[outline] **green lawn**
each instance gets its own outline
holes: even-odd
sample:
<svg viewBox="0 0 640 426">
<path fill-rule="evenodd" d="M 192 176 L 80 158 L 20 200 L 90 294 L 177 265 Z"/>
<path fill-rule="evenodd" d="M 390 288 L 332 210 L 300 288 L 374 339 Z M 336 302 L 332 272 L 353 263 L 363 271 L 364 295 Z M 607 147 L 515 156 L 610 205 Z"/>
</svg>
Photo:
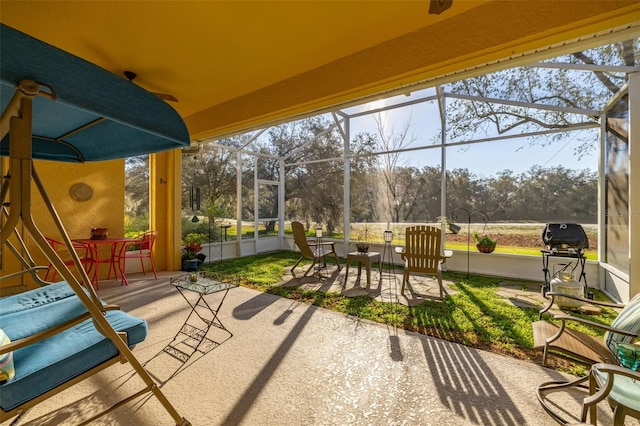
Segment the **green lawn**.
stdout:
<svg viewBox="0 0 640 426">
<path fill-rule="evenodd" d="M 398 304 L 377 301 L 366 296 L 349 298 L 337 293 L 304 290 L 297 286 L 282 287 L 275 284 L 281 282 L 285 271 L 299 259 L 299 254 L 291 250 L 227 260 L 213 265 L 204 265 L 205 269 L 242 276 L 242 285 L 247 287 L 365 319 L 437 337 L 469 346 L 500 353 L 520 359 L 541 362 L 541 352 L 532 350 L 533 339 L 531 323 L 538 319 L 538 309 L 518 307 L 505 303 L 503 298 L 496 294 L 504 278 L 474 275 L 467 279 L 465 274 L 448 272 L 444 274 L 445 278 L 454 282 L 454 288 L 459 292 L 441 301 L 427 300 L 418 306 L 410 307 Z M 609 325 L 617 314 L 613 309 L 606 309 L 599 315 L 589 315 L 587 319 Z M 561 362 L 552 366 L 579 375 L 585 371 L 583 367 Z M 602 338 L 602 334 L 598 329 L 580 328 L 586 332 Z M 596 290 L 596 299 L 607 300 Z M 510 284 L 516 280 L 510 279 Z"/>
</svg>

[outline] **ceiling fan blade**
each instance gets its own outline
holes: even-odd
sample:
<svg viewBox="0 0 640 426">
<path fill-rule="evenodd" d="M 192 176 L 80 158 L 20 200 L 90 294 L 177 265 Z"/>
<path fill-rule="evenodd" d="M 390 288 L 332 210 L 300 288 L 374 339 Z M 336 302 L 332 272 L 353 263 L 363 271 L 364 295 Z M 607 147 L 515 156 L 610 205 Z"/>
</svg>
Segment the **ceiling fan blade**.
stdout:
<svg viewBox="0 0 640 426">
<path fill-rule="evenodd" d="M 153 94 L 164 100 L 174 102 L 178 102 L 178 99 L 172 95 L 164 93 L 150 92 Z"/>
<path fill-rule="evenodd" d="M 172 95 L 164 93 L 153 92 L 149 92 L 166 101 L 177 102 L 178 102 L 178 99 Z M 126 78 L 131 82 L 137 77 L 137 73 L 130 71 L 126 70 L 123 72 Z"/>
</svg>

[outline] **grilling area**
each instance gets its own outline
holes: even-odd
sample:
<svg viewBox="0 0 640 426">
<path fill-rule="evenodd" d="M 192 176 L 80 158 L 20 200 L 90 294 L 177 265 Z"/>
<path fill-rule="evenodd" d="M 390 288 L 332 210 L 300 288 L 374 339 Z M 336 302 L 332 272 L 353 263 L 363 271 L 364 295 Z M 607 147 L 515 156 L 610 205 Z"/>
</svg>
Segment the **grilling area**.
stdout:
<svg viewBox="0 0 640 426">
<path fill-rule="evenodd" d="M 580 224 L 555 223 L 546 225 L 542 232 L 542 238 L 547 248 L 541 250 L 543 258 L 543 269 L 545 280 L 543 295 L 548 291 L 561 292 L 587 298 L 594 298 L 589 291 L 585 271 L 586 257 L 582 251 L 590 246 L 586 233 Z M 567 262 L 554 265 L 550 268 L 549 260 L 553 257 L 561 258 Z"/>
</svg>

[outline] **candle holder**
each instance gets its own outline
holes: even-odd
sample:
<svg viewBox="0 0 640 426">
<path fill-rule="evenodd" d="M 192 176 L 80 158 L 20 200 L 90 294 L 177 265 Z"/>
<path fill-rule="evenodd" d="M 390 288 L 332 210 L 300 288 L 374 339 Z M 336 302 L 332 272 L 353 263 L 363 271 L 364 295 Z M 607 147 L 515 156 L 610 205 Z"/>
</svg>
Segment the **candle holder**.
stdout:
<svg viewBox="0 0 640 426">
<path fill-rule="evenodd" d="M 323 231 L 321 227 L 317 227 L 315 230 L 316 237 L 316 241 L 317 249 L 322 249 L 323 239 Z"/>
<path fill-rule="evenodd" d="M 326 259 L 322 254 L 326 254 L 323 244 L 324 244 L 323 239 L 323 229 L 319 226 L 315 228 L 315 234 L 316 238 L 315 245 L 315 250 L 316 255 L 322 255 L 322 263 L 316 264 L 315 270 L 315 274 L 321 279 L 326 278 L 321 275 L 321 270 L 327 268 Z"/>
</svg>

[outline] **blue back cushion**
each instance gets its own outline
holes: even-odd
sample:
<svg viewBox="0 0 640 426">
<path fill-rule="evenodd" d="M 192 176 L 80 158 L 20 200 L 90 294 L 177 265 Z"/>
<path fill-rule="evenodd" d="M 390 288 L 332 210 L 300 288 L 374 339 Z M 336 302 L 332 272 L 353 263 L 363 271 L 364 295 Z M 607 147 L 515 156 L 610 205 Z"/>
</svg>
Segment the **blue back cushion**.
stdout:
<svg viewBox="0 0 640 426">
<path fill-rule="evenodd" d="M 45 286 L 16 295 L 0 298 L 0 316 L 2 316 L 25 310 L 31 309 L 75 295 L 71 287 L 64 281 Z"/>
<path fill-rule="evenodd" d="M 613 322 L 612 327 L 627 331 L 640 332 L 640 294 L 637 294 L 624 308 Z M 610 332 L 606 332 L 604 337 L 606 344 L 613 354 L 617 354 L 616 343 L 629 343 L 635 338 L 631 336 L 626 336 L 616 333 Z"/>
</svg>

